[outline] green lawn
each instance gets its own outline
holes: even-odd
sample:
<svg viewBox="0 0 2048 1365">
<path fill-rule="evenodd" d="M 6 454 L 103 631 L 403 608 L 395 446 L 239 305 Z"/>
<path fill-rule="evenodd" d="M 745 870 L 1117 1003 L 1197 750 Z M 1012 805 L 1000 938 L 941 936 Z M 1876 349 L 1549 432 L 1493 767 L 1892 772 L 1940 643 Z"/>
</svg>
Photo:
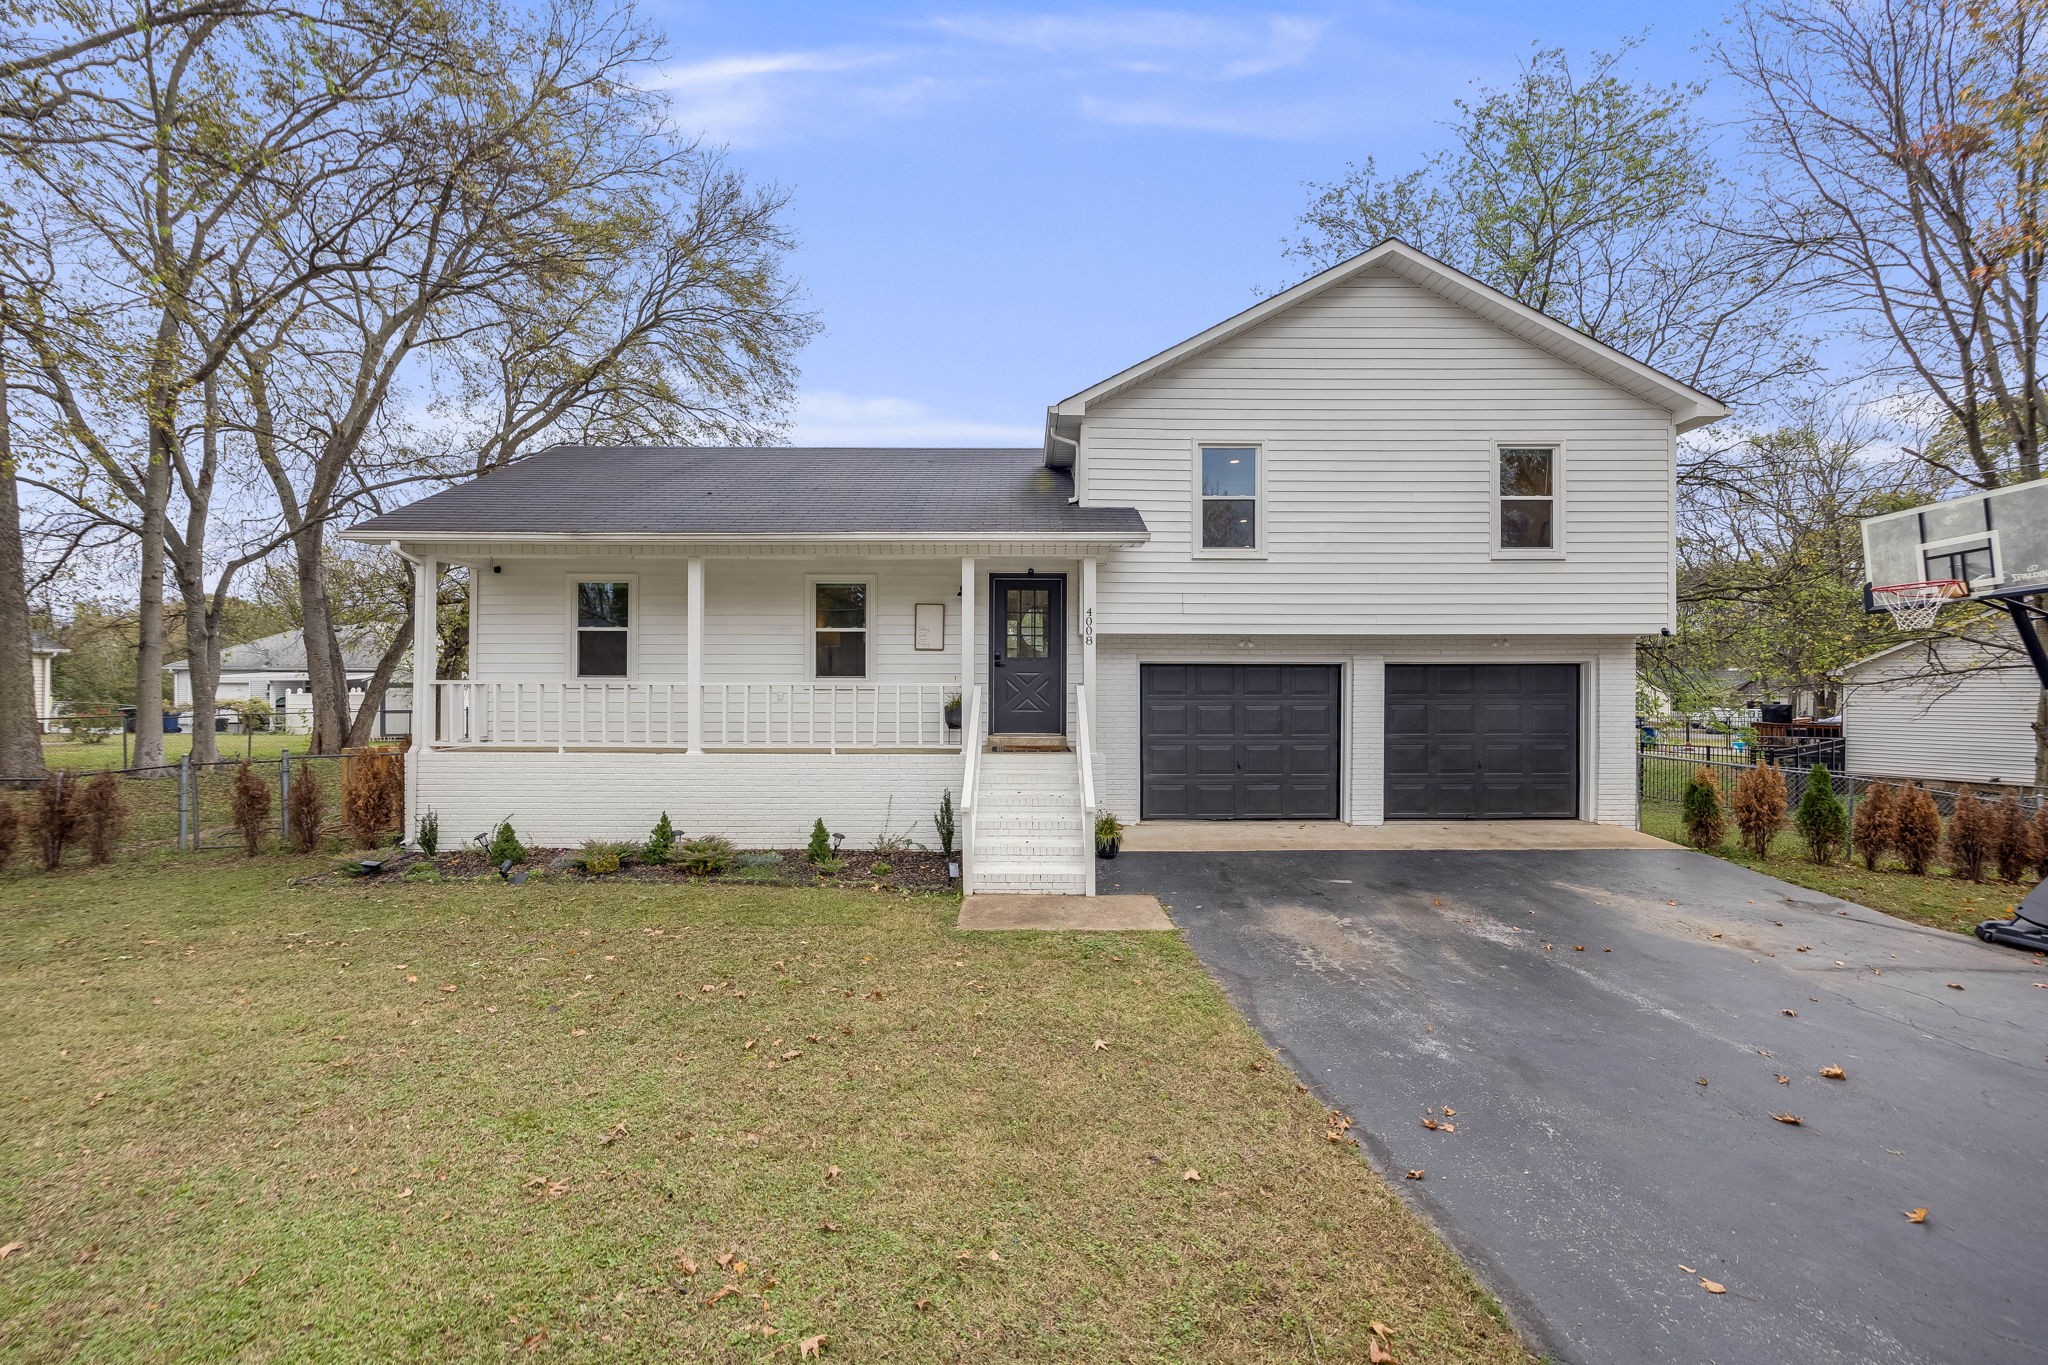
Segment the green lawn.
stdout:
<svg viewBox="0 0 2048 1365">
<path fill-rule="evenodd" d="M 1773 839 L 1769 857 L 1759 860 L 1731 842 L 1712 853 L 1792 883 L 1925 925 L 1966 934 L 1981 920 L 2008 915 L 2025 888 L 1988 881 L 1979 884 L 1951 876 L 1945 866 L 1937 865 L 1932 876 L 1915 876 L 1898 869 L 1897 860 L 1882 860 L 1878 872 L 1867 871 L 1859 859 L 1822 866 L 1812 862 L 1800 837 L 1788 828 Z M 1677 806 L 1648 801 L 1640 808 L 1643 831 L 1682 844 L 1684 840 Z"/>
<path fill-rule="evenodd" d="M 827 1359 L 1363 1361 L 1377 1319 L 1401 1361 L 1528 1361 L 1484 1292 L 1347 1144 L 1329 1142 L 1327 1115 L 1235 1014 L 1177 935 L 960 935 L 952 897 L 739 887 L 360 883 L 292 889 L 285 882 L 325 863 L 221 856 L 0 879 L 0 1069 L 12 1107 L 0 1141 L 0 1282 L 0 1355 L 10 1359 L 462 1359 L 791 1360 L 818 1333 Z"/>
<path fill-rule="evenodd" d="M 116 731 L 98 743 L 86 743 L 63 734 L 49 734 L 44 737 L 44 757 L 47 767 L 70 769 L 101 769 L 123 767 L 124 750 L 122 736 Z M 267 733 L 215 735 L 219 758 L 230 761 L 246 757 L 275 760 L 286 750 L 298 755 L 310 751 L 311 736 Z M 165 735 L 165 758 L 172 764 L 191 751 L 191 734 Z M 128 736 L 127 752 L 132 763 L 134 736 Z"/>
</svg>

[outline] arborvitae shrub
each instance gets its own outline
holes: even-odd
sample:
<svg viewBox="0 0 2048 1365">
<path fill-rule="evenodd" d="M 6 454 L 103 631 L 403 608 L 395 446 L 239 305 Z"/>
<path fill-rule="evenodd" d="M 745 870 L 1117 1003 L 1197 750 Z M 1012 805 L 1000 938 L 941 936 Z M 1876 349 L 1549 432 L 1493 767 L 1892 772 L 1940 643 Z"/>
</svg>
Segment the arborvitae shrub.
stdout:
<svg viewBox="0 0 2048 1365">
<path fill-rule="evenodd" d="M 1856 803 L 1851 832 L 1853 850 L 1862 857 L 1867 869 L 1875 871 L 1883 855 L 1893 847 L 1896 829 L 1898 801 L 1896 791 L 1888 784 L 1879 783 L 1870 787 Z"/>
<path fill-rule="evenodd" d="M 85 786 L 78 800 L 77 822 L 87 837 L 89 860 L 95 864 L 103 864 L 108 861 L 125 824 L 127 812 L 120 788 L 120 779 L 112 772 L 100 772 Z"/>
<path fill-rule="evenodd" d="M 1693 847 L 1705 850 L 1719 848 L 1725 836 L 1724 813 L 1718 784 L 1711 769 L 1703 764 L 1697 768 L 1683 795 L 1682 816 L 1686 839 Z"/>
<path fill-rule="evenodd" d="M 2010 883 L 2019 883 L 2033 864 L 2037 854 L 2035 830 L 2015 792 L 2009 789 L 1991 813 L 1993 825 L 1992 853 L 2000 880 Z"/>
<path fill-rule="evenodd" d="M 1832 862 L 1841 851 L 1848 837 L 1848 816 L 1843 804 L 1833 789 L 1832 774 L 1824 764 L 1816 764 L 1809 771 L 1795 817 L 1795 823 L 1813 862 L 1824 865 Z"/>
<path fill-rule="evenodd" d="M 646 864 L 658 866 L 670 860 L 676 841 L 676 832 L 671 818 L 667 812 L 663 811 L 640 850 L 641 861 Z"/>
<path fill-rule="evenodd" d="M 292 846 L 300 853 L 314 852 L 320 847 L 326 818 L 326 799 L 323 787 L 311 767 L 302 760 L 292 771 L 288 804 L 289 829 Z"/>
<path fill-rule="evenodd" d="M 393 751 L 370 749 L 348 755 L 342 762 L 342 819 L 359 848 L 375 847 L 385 832 L 399 824 L 403 802 L 403 760 Z"/>
<path fill-rule="evenodd" d="M 256 857 L 260 851 L 262 839 L 268 828 L 272 812 L 272 796 L 270 788 L 250 762 L 245 762 L 238 767 L 231 791 L 231 810 L 233 824 L 243 839 L 247 856 Z"/>
<path fill-rule="evenodd" d="M 515 864 L 526 862 L 528 851 L 517 835 L 509 819 L 505 819 L 497 826 L 488 848 L 488 859 L 494 867 L 501 867 L 508 862 Z"/>
<path fill-rule="evenodd" d="M 45 871 L 56 871 L 60 868 L 65 845 L 76 831 L 78 823 L 78 783 L 66 780 L 63 772 L 50 772 L 41 784 L 31 815 L 31 829 L 38 841 Z"/>
<path fill-rule="evenodd" d="M 1787 790 L 1782 776 L 1774 765 L 1759 764 L 1747 770 L 1737 782 L 1731 803 L 1735 822 L 1741 833 L 1743 845 L 1758 859 L 1767 856 L 1772 838 L 1784 826 L 1787 802 Z"/>
<path fill-rule="evenodd" d="M 814 864 L 822 864 L 833 860 L 833 851 L 830 834 L 822 818 L 817 818 L 811 832 L 805 854 L 806 860 Z"/>
<path fill-rule="evenodd" d="M 1941 843 L 1942 823 L 1938 808 L 1931 793 L 1914 787 L 1902 794 L 1895 807 L 1893 847 L 1899 854 L 1909 872 L 1915 875 L 1926 875 Z"/>
<path fill-rule="evenodd" d="M 429 808 L 419 817 L 416 834 L 416 843 L 422 854 L 431 860 L 438 853 L 439 833 L 439 820 L 437 812 Z"/>
<path fill-rule="evenodd" d="M 1966 789 L 1958 794 L 1947 832 L 1946 855 L 1952 871 L 1973 881 L 1982 881 L 1994 844 L 1993 811 Z"/>
</svg>

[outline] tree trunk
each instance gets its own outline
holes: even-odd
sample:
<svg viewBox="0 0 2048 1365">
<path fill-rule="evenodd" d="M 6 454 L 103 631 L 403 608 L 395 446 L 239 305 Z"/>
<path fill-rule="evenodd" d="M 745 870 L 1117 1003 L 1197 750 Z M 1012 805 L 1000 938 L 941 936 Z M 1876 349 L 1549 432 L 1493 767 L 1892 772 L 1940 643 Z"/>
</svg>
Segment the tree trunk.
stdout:
<svg viewBox="0 0 2048 1365">
<path fill-rule="evenodd" d="M 140 581 L 138 595 L 138 639 L 136 663 L 136 709 L 133 766 L 141 769 L 160 768 L 164 765 L 163 678 L 166 633 L 164 607 L 166 510 L 172 474 L 169 462 L 160 448 L 153 450 L 144 478 L 140 531 Z M 150 435 L 153 446 L 166 438 L 160 429 Z"/>
<path fill-rule="evenodd" d="M 180 591 L 184 606 L 184 620 L 192 701 L 189 722 L 192 728 L 190 759 L 194 764 L 218 762 L 218 752 L 215 731 L 220 663 L 220 644 L 217 623 L 209 610 L 210 601 L 203 582 L 192 572 L 193 566 L 183 563 L 178 573 Z"/>
<path fill-rule="evenodd" d="M 353 719 L 348 738 L 351 747 L 371 743 L 373 723 L 380 710 L 395 672 L 412 640 L 415 624 L 413 612 L 409 609 L 398 630 L 382 655 L 366 686 L 366 694 Z"/>
<path fill-rule="evenodd" d="M 21 533 L 19 499 L 11 446 L 11 428 L 4 358 L 0 358 L 0 778 L 40 780 L 45 768 L 36 711 L 30 621 L 25 579 L 26 563 Z"/>
<path fill-rule="evenodd" d="M 334 624 L 324 568 L 324 545 L 321 525 L 317 521 L 301 528 L 294 541 L 313 725 L 313 753 L 336 753 L 345 744 L 350 728 L 347 705 L 348 681 L 339 638 Z"/>
</svg>

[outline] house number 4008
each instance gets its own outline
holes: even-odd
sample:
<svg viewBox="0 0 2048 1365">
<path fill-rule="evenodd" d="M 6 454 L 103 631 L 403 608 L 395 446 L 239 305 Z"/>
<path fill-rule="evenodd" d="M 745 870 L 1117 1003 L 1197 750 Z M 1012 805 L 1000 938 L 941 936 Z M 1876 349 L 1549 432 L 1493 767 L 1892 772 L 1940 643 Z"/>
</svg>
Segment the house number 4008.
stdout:
<svg viewBox="0 0 2048 1365">
<path fill-rule="evenodd" d="M 1094 609 L 1091 607 L 1084 610 L 1082 616 L 1082 639 L 1084 644 L 1092 645 L 1095 643 L 1094 636 Z"/>
</svg>

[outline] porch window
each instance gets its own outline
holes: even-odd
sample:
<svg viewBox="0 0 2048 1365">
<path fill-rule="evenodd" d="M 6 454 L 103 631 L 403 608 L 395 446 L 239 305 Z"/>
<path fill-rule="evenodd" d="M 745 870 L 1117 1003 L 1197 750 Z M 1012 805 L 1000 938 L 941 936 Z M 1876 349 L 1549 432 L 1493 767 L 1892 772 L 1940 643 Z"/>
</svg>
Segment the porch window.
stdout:
<svg viewBox="0 0 2048 1365">
<path fill-rule="evenodd" d="M 629 672 L 630 583 L 623 581 L 583 581 L 575 584 L 575 637 L 577 677 L 627 677 Z"/>
<path fill-rule="evenodd" d="M 868 635 L 873 586 L 868 580 L 819 581 L 812 582 L 812 619 L 814 674 L 817 679 L 865 679 L 868 674 Z"/>
</svg>

